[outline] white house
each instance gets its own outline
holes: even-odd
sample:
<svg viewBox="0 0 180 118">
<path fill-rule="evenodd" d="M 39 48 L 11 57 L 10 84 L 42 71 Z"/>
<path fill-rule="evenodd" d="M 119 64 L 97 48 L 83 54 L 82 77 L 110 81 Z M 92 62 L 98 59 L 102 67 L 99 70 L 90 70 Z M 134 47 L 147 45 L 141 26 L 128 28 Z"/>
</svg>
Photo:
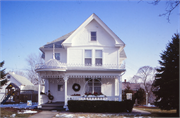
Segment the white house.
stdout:
<svg viewBox="0 0 180 118">
<path fill-rule="evenodd" d="M 122 90 L 121 86 L 122 82 L 122 76 L 126 70 L 125 66 L 123 61 L 127 58 L 124 50 L 125 44 L 96 14 L 93 14 L 75 30 L 51 42 L 46 44 L 40 48 L 43 54 L 42 56 L 46 62 L 43 64 L 37 64 L 36 71 L 39 75 L 39 80 L 45 82 L 45 93 L 47 94 L 49 89 L 51 94 L 54 98 L 52 102 L 64 102 L 64 107 L 67 108 L 67 101 L 71 99 L 82 100 L 103 100 L 122 101 Z M 48 101 L 48 96 L 41 94 L 39 90 L 39 104 L 40 106 Z M 89 93 L 98 95 L 91 95 L 87 96 Z M 101 93 L 104 95 L 100 95 Z"/>
</svg>

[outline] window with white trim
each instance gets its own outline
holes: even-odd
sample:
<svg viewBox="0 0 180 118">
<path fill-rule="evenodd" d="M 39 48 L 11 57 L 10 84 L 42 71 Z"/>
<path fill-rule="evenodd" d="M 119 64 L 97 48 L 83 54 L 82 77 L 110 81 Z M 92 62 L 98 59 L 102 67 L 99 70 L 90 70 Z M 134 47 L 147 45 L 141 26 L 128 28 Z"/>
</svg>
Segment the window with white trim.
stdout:
<svg viewBox="0 0 180 118">
<path fill-rule="evenodd" d="M 60 53 L 55 53 L 55 58 L 56 60 L 60 60 Z"/>
<path fill-rule="evenodd" d="M 97 39 L 97 33 L 93 31 L 92 33 L 91 31 L 91 41 L 96 41 Z"/>
<path fill-rule="evenodd" d="M 100 94 L 101 92 L 101 81 L 100 83 L 101 79 L 101 78 L 94 79 L 94 80 L 90 78 L 85 78 L 86 83 L 88 80 L 88 82 L 85 87 L 85 92 L 88 93 L 95 93 Z M 93 88 L 94 85 L 94 90 Z"/>
<path fill-rule="evenodd" d="M 87 66 L 91 66 L 92 64 L 92 50 L 85 50 L 85 65 Z"/>
<path fill-rule="evenodd" d="M 95 65 L 98 66 L 102 66 L 102 50 L 95 50 Z"/>
<path fill-rule="evenodd" d="M 58 91 L 63 91 L 63 85 L 58 85 Z"/>
</svg>

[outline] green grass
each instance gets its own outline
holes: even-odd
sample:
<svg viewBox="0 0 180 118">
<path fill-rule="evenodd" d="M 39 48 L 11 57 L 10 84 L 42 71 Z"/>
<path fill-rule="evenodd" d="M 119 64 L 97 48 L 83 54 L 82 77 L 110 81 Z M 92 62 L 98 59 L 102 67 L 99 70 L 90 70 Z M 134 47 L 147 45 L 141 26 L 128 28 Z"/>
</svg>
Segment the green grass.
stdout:
<svg viewBox="0 0 180 118">
<path fill-rule="evenodd" d="M 19 114 L 16 112 L 20 109 L 12 108 L 0 108 L 1 110 L 0 116 L 1 118 L 6 117 L 8 118 L 12 116 L 12 114 L 16 114 L 16 117 L 26 117 L 26 118 L 34 114 L 28 113 L 30 114 Z"/>
</svg>

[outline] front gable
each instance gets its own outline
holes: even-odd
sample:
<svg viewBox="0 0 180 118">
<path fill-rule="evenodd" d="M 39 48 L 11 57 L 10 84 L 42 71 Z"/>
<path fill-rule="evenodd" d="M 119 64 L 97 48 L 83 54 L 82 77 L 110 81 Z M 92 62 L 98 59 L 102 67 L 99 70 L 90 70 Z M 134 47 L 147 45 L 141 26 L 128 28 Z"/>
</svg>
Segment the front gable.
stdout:
<svg viewBox="0 0 180 118">
<path fill-rule="evenodd" d="M 103 45 L 110 46 L 115 46 L 119 47 L 122 46 L 124 47 L 125 45 L 123 41 L 108 28 L 98 16 L 93 13 L 89 18 L 74 31 L 62 44 L 62 45 L 66 47 L 67 46 L 76 46 L 85 45 L 94 45 L 105 46 Z M 91 33 L 91 31 L 97 32 L 97 41 L 90 41 Z"/>
<path fill-rule="evenodd" d="M 96 46 L 109 46 L 114 47 L 115 43 L 115 41 L 111 35 L 105 30 L 104 29 L 96 20 L 92 20 L 87 26 L 82 29 L 73 37 L 72 38 L 72 46 L 86 46 L 90 45 L 91 47 L 91 45 Z M 96 34 L 96 41 L 91 41 L 91 32 L 95 32 Z"/>
</svg>

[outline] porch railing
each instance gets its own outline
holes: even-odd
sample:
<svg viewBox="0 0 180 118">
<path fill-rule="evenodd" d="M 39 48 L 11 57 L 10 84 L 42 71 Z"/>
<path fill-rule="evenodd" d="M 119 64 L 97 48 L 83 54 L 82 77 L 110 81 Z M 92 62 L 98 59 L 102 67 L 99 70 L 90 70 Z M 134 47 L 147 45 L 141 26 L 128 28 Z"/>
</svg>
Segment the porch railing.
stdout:
<svg viewBox="0 0 180 118">
<path fill-rule="evenodd" d="M 96 65 L 92 65 L 78 64 L 74 64 L 60 63 L 56 65 L 51 65 L 44 63 L 45 64 L 41 63 L 40 64 L 36 64 L 35 70 L 36 69 L 65 69 L 65 70 L 69 69 L 67 70 L 76 69 L 76 70 L 81 69 L 90 70 L 95 69 L 99 70 L 108 69 L 125 69 L 125 64 L 117 64 L 119 65 L 115 64 L 110 64 Z"/>
<path fill-rule="evenodd" d="M 119 96 L 110 96 L 102 97 L 98 96 L 90 97 L 76 96 L 68 96 L 67 99 L 70 100 L 97 100 L 110 101 L 118 101 L 119 100 Z"/>
</svg>

